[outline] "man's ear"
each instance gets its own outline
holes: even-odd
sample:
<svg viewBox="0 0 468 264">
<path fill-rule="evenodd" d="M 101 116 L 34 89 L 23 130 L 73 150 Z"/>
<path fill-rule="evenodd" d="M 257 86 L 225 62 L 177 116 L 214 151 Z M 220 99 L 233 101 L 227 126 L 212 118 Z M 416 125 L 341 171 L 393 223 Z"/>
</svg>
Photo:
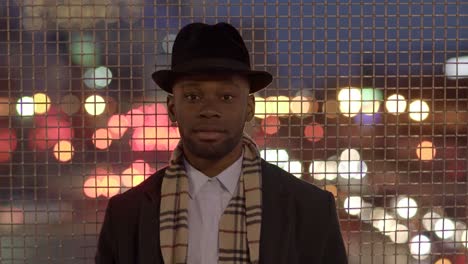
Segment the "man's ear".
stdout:
<svg viewBox="0 0 468 264">
<path fill-rule="evenodd" d="M 246 122 L 248 122 L 252 120 L 255 114 L 255 97 L 252 93 L 248 98 L 247 105 Z"/>
<path fill-rule="evenodd" d="M 174 97 L 172 94 L 168 94 L 166 103 L 167 105 L 168 115 L 170 119 L 172 122 L 176 122 L 175 110 L 175 106 Z"/>
</svg>

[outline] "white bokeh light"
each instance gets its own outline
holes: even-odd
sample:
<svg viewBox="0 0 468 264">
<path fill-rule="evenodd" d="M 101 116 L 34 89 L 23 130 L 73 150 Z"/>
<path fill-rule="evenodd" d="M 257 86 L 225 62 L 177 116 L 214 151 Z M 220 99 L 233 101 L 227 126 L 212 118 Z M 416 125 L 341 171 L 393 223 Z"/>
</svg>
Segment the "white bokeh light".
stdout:
<svg viewBox="0 0 468 264">
<path fill-rule="evenodd" d="M 439 219 L 435 222 L 434 229 L 436 236 L 442 239 L 450 239 L 454 237 L 455 233 L 455 225 L 454 221 L 448 218 L 443 218 Z"/>
<path fill-rule="evenodd" d="M 387 98 L 385 105 L 388 112 L 395 115 L 405 112 L 407 105 L 407 104 L 406 100 L 404 96 L 399 94 L 393 94 Z"/>
<path fill-rule="evenodd" d="M 359 161 L 361 158 L 359 151 L 355 149 L 344 149 L 340 155 L 340 160 L 343 161 Z"/>
<path fill-rule="evenodd" d="M 87 113 L 91 115 L 98 115 L 102 114 L 105 110 L 106 106 L 106 102 L 105 102 L 104 98 L 98 95 L 92 95 L 87 98 L 86 98 L 84 106 Z"/>
<path fill-rule="evenodd" d="M 409 106 L 409 115 L 412 120 L 418 121 L 422 121 L 426 119 L 428 117 L 430 110 L 428 103 L 424 101 L 420 100 L 414 100 Z"/>
<path fill-rule="evenodd" d="M 463 56 L 461 57 L 457 57 L 451 58 L 446 61 L 445 68 L 445 75 L 446 75 L 448 79 L 453 79 L 451 80 L 457 79 L 468 78 L 468 56 Z"/>
<path fill-rule="evenodd" d="M 328 160 L 330 161 L 314 161 L 310 163 L 309 170 L 310 174 L 317 180 L 326 180 L 324 179 L 331 181 L 336 179 L 337 178 L 338 168 L 337 162 L 332 160 Z"/>
<path fill-rule="evenodd" d="M 424 228 L 429 231 L 433 231 L 434 229 L 435 224 L 437 221 L 437 220 L 441 219 L 441 215 L 437 213 L 432 210 L 430 210 L 430 211 L 424 214 L 422 219 L 422 223 Z"/>
<path fill-rule="evenodd" d="M 427 236 L 423 235 L 415 235 L 411 240 L 409 244 L 410 252 L 411 253 L 413 258 L 418 259 L 424 259 L 428 257 L 431 251 L 431 242 L 429 238 Z"/>
<path fill-rule="evenodd" d="M 397 221 L 395 217 L 390 214 L 386 212 L 384 212 L 383 217 L 375 222 L 374 224 L 373 222 L 374 227 L 375 227 L 380 231 L 385 234 L 389 234 L 389 232 L 395 232 L 397 227 Z"/>
<path fill-rule="evenodd" d="M 176 34 L 167 34 L 162 41 L 162 48 L 164 52 L 168 54 L 172 54 L 172 51 L 175 39 L 176 39 Z"/>
<path fill-rule="evenodd" d="M 346 116 L 351 117 L 355 116 L 360 112 L 362 104 L 362 99 L 361 90 L 356 88 L 351 87 L 349 88 L 345 88 L 340 90 L 338 94 L 339 108 L 342 114 Z"/>
<path fill-rule="evenodd" d="M 287 171 L 289 172 L 298 178 L 302 178 L 302 163 L 299 161 L 295 160 L 291 160 L 289 163 L 288 167 L 289 167 Z"/>
<path fill-rule="evenodd" d="M 267 161 L 271 163 L 276 165 L 284 170 L 289 171 L 289 165 L 290 161 L 289 160 L 289 156 L 286 150 L 284 149 L 267 149 L 265 150 L 261 150 L 260 153 L 261 157 Z"/>
<path fill-rule="evenodd" d="M 367 164 L 363 161 L 340 161 L 338 165 L 338 172 L 341 177 L 345 179 L 350 179 L 348 178 L 356 179 L 360 179 L 364 178 L 367 174 L 368 169 Z"/>
<path fill-rule="evenodd" d="M 359 196 L 348 196 L 344 201 L 343 205 L 346 212 L 351 215 L 359 215 L 363 206 L 363 202 L 361 197 Z"/>
<path fill-rule="evenodd" d="M 25 96 L 18 99 L 16 107 L 17 113 L 21 116 L 33 116 L 35 111 L 34 101 L 33 97 Z"/>
<path fill-rule="evenodd" d="M 467 248 L 468 248 L 468 230 L 464 230 L 463 232 L 462 230 L 461 236 L 458 242 L 461 242 L 464 247 Z"/>
<path fill-rule="evenodd" d="M 415 216 L 418 210 L 418 206 L 416 202 L 413 198 L 407 197 L 400 197 L 397 202 L 396 207 L 397 214 L 402 218 L 407 219 L 409 219 Z"/>
<path fill-rule="evenodd" d="M 83 80 L 86 86 L 93 89 L 99 89 L 103 88 L 107 86 L 111 83 L 112 79 L 112 73 L 110 69 L 104 66 L 99 66 L 101 67 L 87 69 L 85 73 L 84 72 Z"/>
<path fill-rule="evenodd" d="M 394 243 L 399 244 L 407 243 L 409 238 L 409 232 L 408 227 L 404 226 L 406 225 L 398 224 L 396 227 L 395 231 L 392 231 L 387 234 Z"/>
</svg>

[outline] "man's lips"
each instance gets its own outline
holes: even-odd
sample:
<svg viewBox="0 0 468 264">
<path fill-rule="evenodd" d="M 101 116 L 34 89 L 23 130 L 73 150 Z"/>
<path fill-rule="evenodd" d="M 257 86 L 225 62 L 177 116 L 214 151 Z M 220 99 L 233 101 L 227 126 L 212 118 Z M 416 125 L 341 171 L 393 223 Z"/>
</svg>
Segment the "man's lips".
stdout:
<svg viewBox="0 0 468 264">
<path fill-rule="evenodd" d="M 195 130 L 195 133 L 197 137 L 201 140 L 206 140 L 210 141 L 217 140 L 223 136 L 224 132 L 218 129 L 219 130 L 209 130 L 203 129 L 205 130 Z"/>
</svg>

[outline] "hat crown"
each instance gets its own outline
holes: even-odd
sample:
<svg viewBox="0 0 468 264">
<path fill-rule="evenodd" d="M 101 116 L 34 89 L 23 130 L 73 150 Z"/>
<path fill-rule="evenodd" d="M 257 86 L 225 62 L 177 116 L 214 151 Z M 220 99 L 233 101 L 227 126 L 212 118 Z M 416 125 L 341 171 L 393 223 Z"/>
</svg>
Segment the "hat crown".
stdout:
<svg viewBox="0 0 468 264">
<path fill-rule="evenodd" d="M 244 42 L 239 32 L 231 25 L 223 22 L 214 25 L 210 25 L 203 23 L 191 23 L 182 28 L 177 35 L 173 45 L 171 67 L 175 70 L 184 64 L 201 59 L 219 59 L 234 60 L 243 64 L 246 69 L 250 69 L 250 60 L 248 51 Z"/>
</svg>

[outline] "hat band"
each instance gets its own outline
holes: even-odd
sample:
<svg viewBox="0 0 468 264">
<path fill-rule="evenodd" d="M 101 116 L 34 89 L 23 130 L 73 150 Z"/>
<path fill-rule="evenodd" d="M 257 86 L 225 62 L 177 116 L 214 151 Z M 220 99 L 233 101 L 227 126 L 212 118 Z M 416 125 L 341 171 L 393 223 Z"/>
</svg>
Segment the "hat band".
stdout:
<svg viewBox="0 0 468 264">
<path fill-rule="evenodd" d="M 194 72 L 208 70 L 213 70 L 220 69 L 218 70 L 239 71 L 250 71 L 250 66 L 237 60 L 230 59 L 210 58 L 204 58 L 202 59 L 197 59 L 187 62 L 173 66 L 171 70 L 178 72 Z"/>
</svg>

